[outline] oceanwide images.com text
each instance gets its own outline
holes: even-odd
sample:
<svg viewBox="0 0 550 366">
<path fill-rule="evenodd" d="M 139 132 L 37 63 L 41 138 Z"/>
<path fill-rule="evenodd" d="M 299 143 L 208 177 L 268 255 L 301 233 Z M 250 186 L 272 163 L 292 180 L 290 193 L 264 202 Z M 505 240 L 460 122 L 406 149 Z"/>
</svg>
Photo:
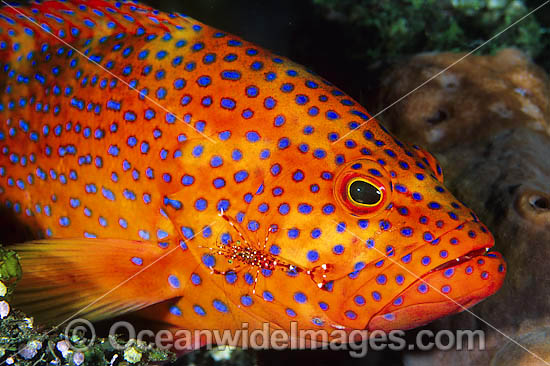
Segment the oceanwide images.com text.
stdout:
<svg viewBox="0 0 550 366">
<path fill-rule="evenodd" d="M 120 321 L 111 325 L 109 332 L 109 340 L 113 348 L 122 350 L 138 342 L 145 342 L 160 349 L 169 349 L 178 353 L 191 351 L 202 347 L 207 349 L 219 346 L 230 346 L 256 350 L 269 349 L 279 350 L 294 349 L 308 349 L 347 350 L 352 357 L 364 357 L 369 350 L 378 351 L 389 349 L 394 351 L 409 350 L 429 351 L 433 349 L 444 350 L 485 350 L 485 333 L 481 330 L 441 330 L 436 332 L 424 329 L 417 332 L 414 340 L 406 340 L 404 330 L 394 330 L 389 332 L 360 330 L 347 331 L 336 329 L 332 331 L 307 329 L 298 329 L 298 322 L 291 322 L 289 331 L 281 329 L 272 329 L 272 324 L 266 322 L 261 329 L 249 329 L 248 322 L 243 322 L 240 329 L 228 330 L 162 330 L 158 331 L 142 330 L 137 331 L 130 322 Z M 65 333 L 72 349 L 80 352 L 84 351 L 92 344 L 96 337 L 95 329 L 91 323 L 84 319 L 74 319 L 68 323 Z M 125 344 L 120 344 L 120 335 L 129 339 Z M 76 343 L 75 339 L 87 339 Z"/>
</svg>

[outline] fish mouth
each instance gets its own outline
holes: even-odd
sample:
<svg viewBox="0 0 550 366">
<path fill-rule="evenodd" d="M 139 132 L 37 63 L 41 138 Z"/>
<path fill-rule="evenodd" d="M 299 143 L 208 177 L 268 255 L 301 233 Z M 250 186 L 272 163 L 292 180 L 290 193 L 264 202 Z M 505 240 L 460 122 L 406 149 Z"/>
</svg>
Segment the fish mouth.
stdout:
<svg viewBox="0 0 550 366">
<path fill-rule="evenodd" d="M 506 265 L 500 253 L 493 251 L 494 239 L 491 233 L 486 231 L 479 231 L 479 235 L 469 243 L 475 245 L 466 252 L 455 251 L 450 260 L 437 263 L 405 288 L 369 320 L 365 329 L 390 331 L 398 329 L 403 330 L 415 328 L 447 315 L 463 311 L 493 294 L 502 286 L 506 271 Z M 466 230 L 467 236 L 470 228 L 484 228 L 479 222 L 467 222 L 457 227 Z M 459 231 L 453 230 L 442 235 L 439 239 L 448 241 L 455 236 L 459 236 Z M 450 250 L 449 246 L 445 247 Z"/>
<path fill-rule="evenodd" d="M 450 268 L 455 267 L 462 263 L 470 260 L 477 257 L 483 256 L 487 254 L 492 253 L 491 251 L 494 244 L 492 244 L 488 247 L 473 250 L 469 252 L 454 259 L 449 260 L 449 261 L 439 265 L 428 272 L 427 272 L 425 276 L 429 275 L 431 273 L 444 270 Z"/>
</svg>

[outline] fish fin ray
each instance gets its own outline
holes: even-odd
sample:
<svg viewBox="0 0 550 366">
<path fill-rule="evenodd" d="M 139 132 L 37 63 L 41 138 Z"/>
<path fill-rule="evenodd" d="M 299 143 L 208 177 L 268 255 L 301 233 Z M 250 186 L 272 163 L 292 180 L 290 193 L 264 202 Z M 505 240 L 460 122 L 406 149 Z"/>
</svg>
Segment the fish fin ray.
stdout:
<svg viewBox="0 0 550 366">
<path fill-rule="evenodd" d="M 36 318 L 40 323 L 54 324 L 73 316 L 95 321 L 120 315 L 166 300 L 177 295 L 176 291 L 167 282 L 168 275 L 162 276 L 167 267 L 163 262 L 170 251 L 159 247 L 156 243 L 114 239 L 47 239 L 18 244 L 12 247 L 19 255 L 23 271 L 23 277 L 16 287 L 13 304 Z"/>
</svg>

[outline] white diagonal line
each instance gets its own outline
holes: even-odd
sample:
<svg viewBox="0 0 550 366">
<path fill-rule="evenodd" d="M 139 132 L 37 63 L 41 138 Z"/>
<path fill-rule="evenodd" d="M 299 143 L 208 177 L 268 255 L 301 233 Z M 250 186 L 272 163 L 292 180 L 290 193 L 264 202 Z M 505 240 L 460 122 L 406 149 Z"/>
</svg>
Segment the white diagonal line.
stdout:
<svg viewBox="0 0 550 366">
<path fill-rule="evenodd" d="M 496 34 L 448 66 L 425 81 L 412 90 L 405 94 L 395 101 L 378 112 L 367 120 L 362 123 L 356 128 L 348 132 L 343 135 L 337 140 L 331 144 L 335 144 L 343 139 L 350 134 L 356 131 L 361 127 L 401 101 L 425 85 L 445 72 L 472 54 L 492 41 L 501 35 L 505 32 L 519 23 L 532 14 L 540 9 L 544 6 L 550 3 L 550 0 L 543 3 Z"/>
<path fill-rule="evenodd" d="M 27 20 L 31 22 L 39 28 L 53 37 L 66 46 L 70 48 L 93 64 L 100 68 L 105 72 L 112 76 L 131 89 L 138 93 L 139 96 L 143 94 L 136 88 L 131 85 L 120 77 L 109 70 L 99 63 L 93 60 L 82 52 L 56 35 L 50 31 L 44 28 L 32 19 L 15 7 L 14 7 L 9 4 L 4 0 L 0 0 L 5 6 L 13 10 L 19 14 Z M 165 107 L 152 98 L 147 95 L 143 95 L 146 99 L 154 104 L 161 109 L 168 113 L 172 114 L 176 119 L 180 121 L 185 125 L 194 130 L 201 135 L 206 138 L 211 142 L 215 144 L 218 142 L 215 140 L 198 130 L 191 125 L 185 122 L 182 118 Z"/>
<path fill-rule="evenodd" d="M 374 249 L 391 262 L 397 265 L 417 279 L 431 288 L 441 295 L 454 303 L 458 306 L 464 311 L 467 312 L 494 330 L 499 333 L 510 341 L 520 347 L 524 350 L 529 353 L 534 357 L 541 361 L 546 365 L 550 366 L 550 363 L 547 362 L 542 358 L 522 345 L 511 337 L 506 334 L 479 316 L 474 313 L 470 310 L 447 295 L 442 292 L 437 288 L 425 281 L 419 276 L 408 268 L 392 258 L 389 257 L 383 252 L 374 246 L 372 249 Z M 365 240 L 350 230 L 346 228 L 345 230 L 358 239 L 364 242 Z M 338 221 L 332 220 L 334 223 L 338 224 Z"/>
</svg>

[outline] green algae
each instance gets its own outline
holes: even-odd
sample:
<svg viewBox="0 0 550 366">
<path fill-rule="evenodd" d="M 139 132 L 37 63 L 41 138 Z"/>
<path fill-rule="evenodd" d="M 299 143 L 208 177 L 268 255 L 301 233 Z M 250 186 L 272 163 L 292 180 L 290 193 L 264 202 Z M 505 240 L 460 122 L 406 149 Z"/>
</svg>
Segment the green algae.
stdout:
<svg viewBox="0 0 550 366">
<path fill-rule="evenodd" d="M 355 57 L 373 60 L 383 59 L 387 61 L 402 56 L 427 51 L 470 51 L 511 25 L 531 10 L 524 1 L 514 0 L 402 0 L 390 1 L 368 0 L 312 0 L 328 18 L 345 24 L 355 36 Z M 483 47 L 482 53 L 490 53 L 508 47 L 516 47 L 521 49 L 531 57 L 538 58 L 550 44 L 550 40 L 546 36 L 550 29 L 541 26 L 535 15 L 531 15 L 506 31 Z"/>
<path fill-rule="evenodd" d="M 12 309 L 9 303 L 16 285 L 22 274 L 22 270 L 15 252 L 0 247 L 0 362 L 9 365 L 31 366 L 42 365 L 71 366 L 100 366 L 104 365 L 121 366 L 144 366 L 158 362 L 173 361 L 177 358 L 173 353 L 156 348 L 153 344 L 133 340 L 129 341 L 119 336 L 108 338 L 97 338 L 88 334 L 73 333 L 69 335 L 62 333 L 66 325 L 61 325 L 57 328 L 46 328 L 35 325 L 33 319 L 18 309 Z"/>
</svg>

